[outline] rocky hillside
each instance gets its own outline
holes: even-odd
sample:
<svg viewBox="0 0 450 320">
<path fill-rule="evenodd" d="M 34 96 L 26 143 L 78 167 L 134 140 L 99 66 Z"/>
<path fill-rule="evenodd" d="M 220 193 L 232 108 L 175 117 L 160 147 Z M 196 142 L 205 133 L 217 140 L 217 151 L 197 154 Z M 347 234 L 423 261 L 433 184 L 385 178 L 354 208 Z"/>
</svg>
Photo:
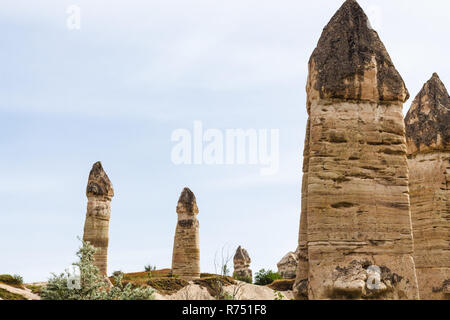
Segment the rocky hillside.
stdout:
<svg viewBox="0 0 450 320">
<path fill-rule="evenodd" d="M 8 275 L 0 275 L 0 300 L 40 300 L 39 294 L 35 294 L 39 291 L 39 286 L 35 285 L 29 285 L 23 284 L 19 281 L 14 276 Z"/>
<path fill-rule="evenodd" d="M 156 290 L 155 297 L 156 300 L 210 300 L 219 299 L 223 300 L 227 299 L 242 300 L 271 300 L 278 299 L 289 300 L 293 299 L 292 287 L 293 281 L 287 284 L 283 281 L 278 281 L 268 286 L 263 286 L 251 284 L 236 280 L 230 277 L 219 276 L 214 274 L 202 273 L 199 279 L 188 281 L 175 277 L 170 277 L 170 269 L 164 269 L 155 271 L 131 273 L 124 274 L 124 283 L 131 283 L 135 285 L 150 286 Z"/>
</svg>

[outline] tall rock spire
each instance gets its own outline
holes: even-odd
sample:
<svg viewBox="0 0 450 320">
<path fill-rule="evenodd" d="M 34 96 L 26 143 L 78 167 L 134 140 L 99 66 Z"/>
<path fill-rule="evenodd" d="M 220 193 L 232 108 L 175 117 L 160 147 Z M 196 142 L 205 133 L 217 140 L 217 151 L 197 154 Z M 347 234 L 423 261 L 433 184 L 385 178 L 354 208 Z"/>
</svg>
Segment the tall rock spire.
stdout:
<svg viewBox="0 0 450 320">
<path fill-rule="evenodd" d="M 405 119 L 408 154 L 410 198 L 415 250 L 414 256 L 421 299 L 450 299 L 450 253 L 449 249 L 450 239 L 450 100 L 448 92 L 436 73 L 432 77 L 423 87 L 415 99 Z"/>
<path fill-rule="evenodd" d="M 437 150 L 450 149 L 450 97 L 444 85 L 436 72 L 425 84 L 414 100 L 412 105 L 405 118 L 407 142 L 408 142 L 408 151 L 410 154 L 427 151 Z"/>
<path fill-rule="evenodd" d="M 301 213 L 299 237 L 297 274 L 294 291 L 298 299 L 415 299 L 419 297 L 413 255 L 413 244 L 408 192 L 408 173 L 406 157 L 405 127 L 403 121 L 402 108 L 409 95 L 401 78 L 378 35 L 371 27 L 367 17 L 356 1 L 347 0 L 332 18 L 324 30 L 309 62 L 309 73 L 307 87 L 307 109 L 309 116 L 305 141 Z M 376 287 L 366 280 L 372 277 L 377 278 Z"/>
<path fill-rule="evenodd" d="M 199 230 L 199 223 L 196 217 L 199 211 L 196 202 L 195 194 L 188 188 L 184 188 L 179 198 L 176 210 L 178 217 L 174 241 L 172 264 L 172 273 L 188 280 L 198 278 L 200 277 L 200 253 Z"/>
<path fill-rule="evenodd" d="M 114 194 L 113 186 L 103 168 L 101 162 L 95 162 L 89 175 L 86 193 L 88 200 L 86 218 L 84 228 L 84 233 L 83 240 L 88 242 L 96 248 L 96 252 L 94 256 L 94 265 L 98 267 L 102 275 L 107 275 L 107 256 L 109 237 L 109 225 L 111 208 L 110 204 Z"/>
<path fill-rule="evenodd" d="M 252 280 L 252 270 L 248 267 L 250 267 L 251 260 L 247 251 L 247 250 L 239 246 L 237 249 L 235 254 L 233 258 L 234 268 L 233 277 L 239 280 L 248 280 L 248 279 Z"/>
</svg>

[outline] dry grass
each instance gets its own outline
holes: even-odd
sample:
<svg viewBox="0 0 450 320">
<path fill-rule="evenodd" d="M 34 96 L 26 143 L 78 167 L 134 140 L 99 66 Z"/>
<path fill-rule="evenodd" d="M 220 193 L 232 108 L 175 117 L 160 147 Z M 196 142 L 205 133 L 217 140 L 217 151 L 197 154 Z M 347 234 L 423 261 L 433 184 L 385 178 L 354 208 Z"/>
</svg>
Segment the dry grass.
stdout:
<svg viewBox="0 0 450 320">
<path fill-rule="evenodd" d="M 211 296 L 216 297 L 220 295 L 221 293 L 221 287 L 224 287 L 230 285 L 236 284 L 236 282 L 232 277 L 226 276 L 212 275 L 208 275 L 210 276 L 205 276 L 195 280 L 193 282 L 198 285 L 207 289 L 207 290 Z"/>
<path fill-rule="evenodd" d="M 0 298 L 4 300 L 27 300 L 26 298 L 21 295 L 13 293 L 10 292 L 2 288 L 0 288 Z"/>
<path fill-rule="evenodd" d="M 43 289 L 44 289 L 44 286 L 40 285 L 29 284 L 24 286 L 32 291 L 32 293 L 39 295 L 41 294 Z"/>
<path fill-rule="evenodd" d="M 175 293 L 187 286 L 189 282 L 180 278 L 176 275 L 172 275 L 171 269 L 163 269 L 159 270 L 128 273 L 123 273 L 123 284 L 131 283 L 135 287 L 141 286 L 146 287 L 150 286 L 158 291 L 158 293 L 165 295 L 170 295 Z M 200 279 L 194 280 L 194 283 L 207 289 L 212 296 L 217 296 L 221 286 L 226 286 L 236 284 L 235 280 L 230 277 L 224 277 L 213 274 L 206 273 L 202 273 Z M 109 277 L 113 284 L 114 282 L 114 277 Z"/>
<path fill-rule="evenodd" d="M 291 290 L 293 289 L 293 285 L 295 281 L 295 279 L 280 279 L 282 280 L 277 280 L 266 286 L 273 290 L 280 291 L 286 291 Z"/>
<path fill-rule="evenodd" d="M 188 285 L 189 283 L 185 280 L 177 278 L 155 278 L 148 281 L 147 284 L 148 285 L 157 290 L 160 294 L 167 295 L 173 294 L 177 292 Z"/>
<path fill-rule="evenodd" d="M 135 287 L 147 287 L 149 286 L 155 289 L 161 294 L 165 295 L 172 294 L 177 292 L 189 284 L 188 282 L 184 280 L 179 278 L 175 275 L 172 275 L 171 269 L 160 269 L 162 270 L 145 271 L 141 272 L 125 273 L 123 275 L 123 285 L 130 283 Z M 114 277 L 110 277 L 110 279 L 114 284 Z"/>
</svg>

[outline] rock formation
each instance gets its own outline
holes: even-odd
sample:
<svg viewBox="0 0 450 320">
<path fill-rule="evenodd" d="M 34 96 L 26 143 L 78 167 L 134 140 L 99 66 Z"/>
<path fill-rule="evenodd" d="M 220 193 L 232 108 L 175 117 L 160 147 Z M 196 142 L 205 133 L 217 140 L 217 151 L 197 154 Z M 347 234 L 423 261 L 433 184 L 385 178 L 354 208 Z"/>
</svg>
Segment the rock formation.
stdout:
<svg viewBox="0 0 450 320">
<path fill-rule="evenodd" d="M 183 279 L 188 280 L 200 278 L 200 253 L 199 230 L 199 223 L 196 217 L 199 211 L 196 202 L 195 194 L 188 188 L 184 188 L 179 198 L 176 210 L 178 217 L 174 242 L 172 262 L 172 273 L 179 276 Z"/>
<path fill-rule="evenodd" d="M 235 278 L 242 279 L 248 278 L 252 279 L 252 271 L 249 267 L 251 262 L 251 260 L 248 253 L 246 249 L 242 249 L 240 245 L 237 249 L 233 259 L 234 265 L 234 271 L 233 275 Z"/>
<path fill-rule="evenodd" d="M 277 264 L 278 269 L 278 273 L 280 274 L 282 278 L 287 279 L 295 279 L 296 277 L 296 273 L 298 262 L 298 253 L 294 252 L 288 252 Z"/>
<path fill-rule="evenodd" d="M 110 205 L 114 192 L 113 187 L 109 179 L 102 166 L 101 162 L 95 162 L 89 175 L 86 193 L 88 200 L 86 218 L 84 228 L 84 233 L 83 240 L 88 242 L 96 248 L 96 252 L 94 256 L 94 265 L 97 266 L 101 274 L 107 276 L 107 256 L 109 237 L 109 226 L 111 206 Z"/>
<path fill-rule="evenodd" d="M 408 186 L 405 132 L 402 111 L 403 104 L 409 97 L 408 91 L 378 35 L 371 27 L 366 15 L 355 0 L 347 0 L 324 29 L 317 46 L 310 59 L 307 86 L 307 111 L 309 116 L 306 135 L 302 195 L 302 210 L 300 223 L 297 277 L 294 289 L 298 299 L 368 298 L 387 299 L 415 299 L 419 298 L 413 255 L 413 246 Z"/>
<path fill-rule="evenodd" d="M 436 73 L 435 73 L 422 89 L 415 99 L 405 119 L 408 156 L 410 199 L 415 251 L 414 256 L 420 294 L 421 299 L 450 299 L 450 157 L 450 98 L 446 89 Z"/>
</svg>

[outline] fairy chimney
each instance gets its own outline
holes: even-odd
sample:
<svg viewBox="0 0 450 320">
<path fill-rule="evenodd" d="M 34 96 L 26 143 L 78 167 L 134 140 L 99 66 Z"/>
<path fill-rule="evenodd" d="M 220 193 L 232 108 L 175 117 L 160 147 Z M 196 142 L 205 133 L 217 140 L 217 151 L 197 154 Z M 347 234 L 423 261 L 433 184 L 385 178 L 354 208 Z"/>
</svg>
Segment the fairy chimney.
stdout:
<svg viewBox="0 0 450 320">
<path fill-rule="evenodd" d="M 421 299 L 450 299 L 450 253 L 449 249 L 450 241 L 450 103 L 449 94 L 438 76 L 435 72 L 432 77 L 423 87 L 415 99 L 405 119 L 408 154 L 410 198 L 415 251 L 414 256 L 420 294 Z"/>
<path fill-rule="evenodd" d="M 174 241 L 172 264 L 172 273 L 179 276 L 184 279 L 188 280 L 200 278 L 200 253 L 199 230 L 199 223 L 196 217 L 199 211 L 196 202 L 195 194 L 188 188 L 184 188 L 179 198 L 176 210 L 178 217 Z"/>
<path fill-rule="evenodd" d="M 298 264 L 298 253 L 296 252 L 288 252 L 277 264 L 278 272 L 283 279 L 295 279 L 296 277 L 296 272 Z"/>
<path fill-rule="evenodd" d="M 102 166 L 101 162 L 95 162 L 89 175 L 86 193 L 88 200 L 86 218 L 84 228 L 84 233 L 83 240 L 88 242 L 96 248 L 96 251 L 94 255 L 94 265 L 99 269 L 100 273 L 106 276 L 107 274 L 107 259 L 109 236 L 109 226 L 111 207 L 110 203 L 114 195 L 113 187 L 109 179 Z"/>
<path fill-rule="evenodd" d="M 406 87 L 377 33 L 373 30 L 365 13 L 355 0 L 347 0 L 332 18 L 324 30 L 309 62 L 309 74 L 307 82 L 307 111 L 309 116 L 306 136 L 302 193 L 302 209 L 300 222 L 297 276 L 294 289 L 297 299 L 415 299 L 419 298 L 413 254 L 413 246 L 408 186 L 408 172 L 406 154 L 405 130 L 402 113 L 403 103 L 410 97 Z"/>
<path fill-rule="evenodd" d="M 248 267 L 250 267 L 251 260 L 248 253 L 246 249 L 242 249 L 240 245 L 237 249 L 233 259 L 234 267 L 234 271 L 233 276 L 238 279 L 252 279 L 252 270 Z"/>
</svg>

